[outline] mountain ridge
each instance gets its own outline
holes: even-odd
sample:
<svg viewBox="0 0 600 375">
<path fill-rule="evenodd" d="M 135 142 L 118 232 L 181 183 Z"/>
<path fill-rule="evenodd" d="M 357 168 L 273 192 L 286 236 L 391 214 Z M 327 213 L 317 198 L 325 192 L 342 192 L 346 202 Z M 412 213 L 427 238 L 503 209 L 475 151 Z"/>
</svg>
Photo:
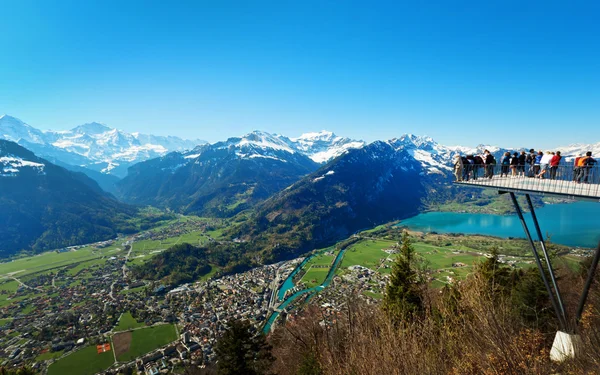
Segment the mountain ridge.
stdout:
<svg viewBox="0 0 600 375">
<path fill-rule="evenodd" d="M 0 257 L 9 256 L 20 250 L 32 249 L 36 252 L 114 238 L 118 232 L 125 232 L 136 229 L 128 225 L 128 221 L 136 212 L 135 208 L 116 201 L 112 196 L 101 189 L 96 182 L 82 173 L 72 172 L 35 155 L 34 153 L 11 141 L 0 140 L 0 218 Z"/>
<path fill-rule="evenodd" d="M 82 167 L 106 174 L 111 174 L 121 178 L 125 175 L 127 168 L 137 162 L 160 156 L 172 151 L 191 149 L 206 141 L 198 140 L 187 140 L 177 137 L 170 136 L 166 137 L 139 133 L 128 133 L 97 122 L 93 122 L 80 125 L 68 130 L 55 131 L 51 130 L 42 131 L 31 126 L 17 118 L 9 115 L 1 115 L 0 120 L 0 138 L 15 142 L 22 145 L 47 159 L 56 160 L 73 166 Z"/>
</svg>

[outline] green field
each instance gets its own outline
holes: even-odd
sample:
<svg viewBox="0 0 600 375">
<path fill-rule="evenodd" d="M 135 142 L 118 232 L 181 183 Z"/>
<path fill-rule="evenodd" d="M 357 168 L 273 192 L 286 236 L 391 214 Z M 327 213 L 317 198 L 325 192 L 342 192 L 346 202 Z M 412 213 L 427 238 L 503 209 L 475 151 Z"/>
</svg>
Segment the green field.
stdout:
<svg viewBox="0 0 600 375">
<path fill-rule="evenodd" d="M 315 256 L 306 263 L 303 268 L 305 272 L 300 281 L 306 285 L 306 287 L 310 288 L 319 285 L 323 283 L 329 271 L 330 267 L 334 260 L 337 253 L 332 253 L 332 255 L 321 253 Z"/>
<path fill-rule="evenodd" d="M 114 356 L 112 350 L 98 354 L 95 344 L 84 348 L 65 357 L 50 365 L 48 369 L 48 375 L 62 375 L 67 374 L 92 375 L 98 372 L 104 371 L 114 363 Z"/>
<path fill-rule="evenodd" d="M 484 258 L 477 254 L 474 250 L 464 246 L 437 246 L 421 242 L 417 242 L 413 244 L 414 252 L 420 255 L 426 268 L 432 270 L 434 279 L 433 286 L 440 286 L 447 282 L 447 276 L 456 279 L 462 279 L 471 272 L 473 264 Z M 395 243 L 394 241 L 382 240 L 375 240 L 367 239 L 352 245 L 347 251 L 337 272 L 342 273 L 346 271 L 349 266 L 356 265 L 360 265 L 372 269 L 384 274 L 391 272 L 392 262 L 386 261 L 386 258 L 395 259 L 396 254 L 389 255 L 381 250 L 392 248 Z M 318 279 L 318 275 L 309 271 L 302 280 L 306 282 L 309 279 Z M 452 267 L 458 263 L 463 263 L 464 266 Z"/>
<path fill-rule="evenodd" d="M 351 246 L 346 252 L 340 266 L 340 270 L 344 270 L 353 265 L 359 265 L 370 268 L 374 270 L 378 268 L 383 260 L 389 256 L 382 250 L 391 248 L 396 242 L 384 240 L 365 240 Z"/>
<path fill-rule="evenodd" d="M 303 282 L 307 288 L 310 288 L 322 284 L 325 280 L 329 271 L 329 268 L 316 268 L 312 267 L 308 269 L 308 270 L 302 278 L 300 282 Z"/>
<path fill-rule="evenodd" d="M 19 283 L 13 280 L 9 281 L 7 281 L 0 284 L 0 290 L 6 291 L 9 292 L 16 292 L 19 286 Z"/>
<path fill-rule="evenodd" d="M 117 325 L 113 330 L 115 332 L 125 331 L 130 330 L 136 328 L 145 326 L 145 323 L 141 323 L 137 322 L 130 312 L 126 312 L 121 315 L 121 316 Z"/>
<path fill-rule="evenodd" d="M 61 253 L 51 252 L 47 252 L 37 255 L 29 257 L 16 259 L 5 263 L 0 263 L 0 275 L 12 273 L 18 278 L 29 274 L 36 273 L 56 268 L 63 267 L 75 263 L 87 261 L 100 258 L 107 255 L 111 256 L 116 253 L 115 248 L 111 247 L 99 250 L 91 247 L 87 247 L 74 251 L 70 251 Z"/>
<path fill-rule="evenodd" d="M 34 359 L 39 362 L 41 361 L 58 358 L 63 355 L 63 351 L 61 350 L 62 351 L 53 352 L 49 351 L 45 353 L 39 355 Z"/>
<path fill-rule="evenodd" d="M 177 336 L 175 326 L 171 324 L 166 324 L 132 331 L 132 337 L 130 347 L 128 351 L 119 355 L 116 359 L 120 362 L 125 362 L 136 358 L 142 355 L 176 340 Z"/>
</svg>

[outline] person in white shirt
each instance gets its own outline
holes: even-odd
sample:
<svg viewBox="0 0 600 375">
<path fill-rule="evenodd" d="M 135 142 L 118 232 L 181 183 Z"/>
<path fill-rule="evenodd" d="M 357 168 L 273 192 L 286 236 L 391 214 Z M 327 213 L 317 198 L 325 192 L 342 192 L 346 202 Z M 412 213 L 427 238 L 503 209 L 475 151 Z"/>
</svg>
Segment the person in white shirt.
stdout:
<svg viewBox="0 0 600 375">
<path fill-rule="evenodd" d="M 554 153 L 550 151 L 547 151 L 542 157 L 540 162 L 541 168 L 539 174 L 535 177 L 543 179 L 545 174 L 549 169 L 549 165 L 551 160 L 554 155 Z"/>
</svg>

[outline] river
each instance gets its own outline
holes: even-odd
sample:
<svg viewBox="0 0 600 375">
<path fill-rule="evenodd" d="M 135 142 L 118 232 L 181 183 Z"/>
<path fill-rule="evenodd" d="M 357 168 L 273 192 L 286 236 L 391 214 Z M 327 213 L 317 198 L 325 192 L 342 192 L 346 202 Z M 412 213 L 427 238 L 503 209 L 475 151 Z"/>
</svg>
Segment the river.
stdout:
<svg viewBox="0 0 600 375">
<path fill-rule="evenodd" d="M 283 301 L 276 309 L 283 310 L 291 303 L 301 296 L 310 293 L 320 291 L 329 285 L 335 274 L 335 272 L 347 249 L 344 249 L 339 251 L 323 283 L 317 286 L 310 288 L 301 290 L 296 292 Z M 304 265 L 310 257 L 307 257 L 292 273 L 284 283 L 280 291 L 278 291 L 278 296 L 284 296 L 286 291 L 294 286 L 294 285 L 291 279 Z M 266 334 L 271 330 L 271 327 L 281 313 L 275 310 L 268 319 L 262 331 Z M 289 279 L 290 281 L 286 284 Z M 311 257 L 315 255 L 314 253 Z"/>
</svg>

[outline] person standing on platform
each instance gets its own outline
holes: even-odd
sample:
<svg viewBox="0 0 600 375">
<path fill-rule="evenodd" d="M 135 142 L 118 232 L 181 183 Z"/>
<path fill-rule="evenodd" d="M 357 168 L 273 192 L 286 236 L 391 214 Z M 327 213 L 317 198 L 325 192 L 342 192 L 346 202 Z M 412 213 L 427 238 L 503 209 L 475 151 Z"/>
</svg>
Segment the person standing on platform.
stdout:
<svg viewBox="0 0 600 375">
<path fill-rule="evenodd" d="M 457 154 L 454 158 L 454 172 L 456 179 L 456 181 L 460 182 L 463 181 L 463 170 L 464 168 L 461 156 Z"/>
<path fill-rule="evenodd" d="M 541 162 L 543 155 L 544 155 L 542 151 L 539 151 L 536 156 L 534 161 L 533 170 L 533 176 L 536 177 L 538 176 L 541 168 Z"/>
<path fill-rule="evenodd" d="M 517 170 L 519 163 L 519 154 L 516 152 L 514 152 L 513 155 L 512 159 L 511 157 L 510 167 L 512 174 L 511 178 L 516 178 L 517 176 Z"/>
<path fill-rule="evenodd" d="M 494 174 L 494 168 L 496 164 L 496 162 L 495 158 L 490 152 L 487 148 L 484 152 L 485 160 L 484 158 L 485 164 L 485 169 L 486 167 L 485 173 L 485 177 L 492 179 L 492 178 Z"/>
<path fill-rule="evenodd" d="M 541 179 L 545 178 L 545 174 L 549 169 L 550 162 L 553 156 L 554 156 L 552 152 L 548 151 L 541 157 L 540 162 L 540 171 L 538 175 L 536 177 Z"/>
<path fill-rule="evenodd" d="M 471 165 L 467 157 L 465 156 L 461 157 L 461 159 L 463 165 L 463 180 L 465 181 L 469 181 L 471 166 Z"/>
<path fill-rule="evenodd" d="M 501 166 L 502 164 L 501 171 L 501 177 L 506 176 L 504 177 L 508 177 L 510 165 L 511 163 L 511 156 L 509 151 L 505 152 L 501 160 Z"/>
<path fill-rule="evenodd" d="M 518 173 L 519 175 L 524 177 L 525 175 L 525 169 L 526 159 L 527 159 L 525 151 L 521 151 L 520 156 L 519 154 Z"/>
<path fill-rule="evenodd" d="M 560 151 L 556 151 L 555 155 L 552 158 L 550 162 L 550 177 L 552 180 L 556 180 L 559 165 L 562 158 L 561 153 Z"/>
<path fill-rule="evenodd" d="M 527 176 L 530 177 L 534 177 L 534 168 L 536 153 L 534 149 L 530 149 L 529 152 L 526 157 L 526 162 L 528 166 Z"/>
<path fill-rule="evenodd" d="M 592 179 L 593 179 L 593 167 L 596 166 L 597 162 L 593 157 L 592 159 L 592 152 L 588 151 L 583 159 L 582 165 L 583 169 L 583 182 L 585 183 L 589 183 L 589 179 L 591 175 Z"/>
</svg>

